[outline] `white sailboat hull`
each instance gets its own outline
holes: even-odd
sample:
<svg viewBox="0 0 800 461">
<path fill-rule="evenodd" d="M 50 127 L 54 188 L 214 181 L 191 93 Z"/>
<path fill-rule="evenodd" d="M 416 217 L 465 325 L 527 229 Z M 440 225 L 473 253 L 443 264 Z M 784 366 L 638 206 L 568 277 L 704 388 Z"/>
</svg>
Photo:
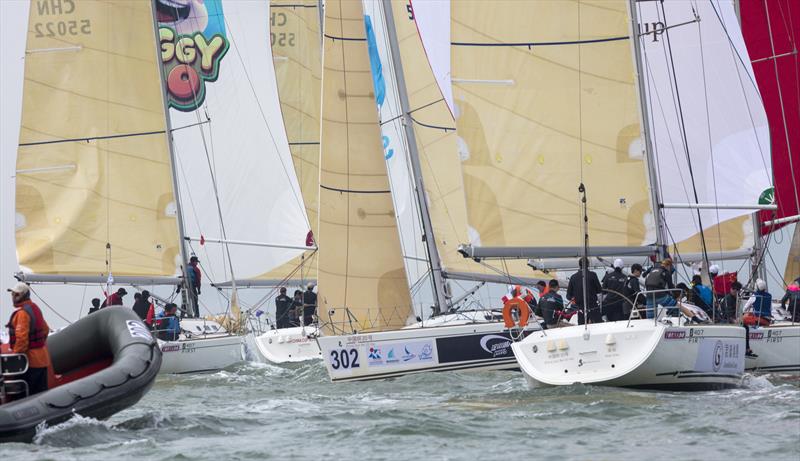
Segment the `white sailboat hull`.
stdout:
<svg viewBox="0 0 800 461">
<path fill-rule="evenodd" d="M 534 333 L 512 346 L 519 366 L 533 387 L 571 385 L 577 383 L 654 389 L 689 390 L 715 389 L 739 386 L 744 370 L 745 340 L 743 328 L 731 325 L 716 325 L 678 326 L 678 319 L 673 319 L 673 326 L 647 319 L 593 324 L 586 329 L 582 326 L 559 328 Z"/>
<path fill-rule="evenodd" d="M 197 337 L 175 341 L 158 341 L 163 357 L 160 374 L 176 374 L 210 372 L 220 370 L 244 361 L 244 341 L 242 336 L 224 334 L 226 335 Z"/>
<path fill-rule="evenodd" d="M 318 359 L 322 357 L 319 346 L 313 337 L 317 335 L 318 329 L 314 327 L 294 327 L 271 330 L 255 338 L 256 347 L 262 358 L 271 363 L 278 363 L 299 362 Z"/>
<path fill-rule="evenodd" d="M 383 332 L 336 336 L 324 336 L 317 338 L 328 373 L 333 382 L 380 379 L 425 372 L 457 370 L 494 370 L 519 368 L 511 350 L 512 339 L 509 330 L 500 322 L 485 322 L 420 328 L 411 328 Z M 528 334 L 539 325 L 534 325 L 523 334 Z M 514 335 L 523 335 L 521 331 Z"/>
<path fill-rule="evenodd" d="M 748 372 L 800 374 L 800 324 L 787 322 L 777 322 L 771 326 L 756 328 L 750 326 L 750 346 L 757 358 L 746 358 L 745 368 Z"/>
</svg>

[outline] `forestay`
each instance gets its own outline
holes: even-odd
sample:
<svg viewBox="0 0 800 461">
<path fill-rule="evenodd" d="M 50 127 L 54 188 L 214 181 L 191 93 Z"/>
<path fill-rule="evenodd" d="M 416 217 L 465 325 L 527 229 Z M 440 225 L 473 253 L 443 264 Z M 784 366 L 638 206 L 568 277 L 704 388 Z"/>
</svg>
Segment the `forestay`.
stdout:
<svg viewBox="0 0 800 461">
<path fill-rule="evenodd" d="M 332 0 L 326 3 L 324 24 L 323 71 L 320 175 L 320 216 L 318 243 L 319 315 L 326 323 L 326 333 L 333 333 L 331 326 L 352 326 L 359 330 L 387 330 L 403 327 L 412 313 L 411 304 L 383 151 L 365 32 L 365 24 L 361 2 Z M 352 316 L 348 318 L 343 308 L 347 308 Z"/>
<path fill-rule="evenodd" d="M 378 109 L 384 156 L 389 176 L 389 182 L 398 223 L 402 249 L 408 278 L 413 282 L 425 276 L 429 267 L 426 261 L 426 251 L 422 237 L 423 231 L 420 219 L 420 212 L 408 150 L 397 80 L 389 49 L 389 39 L 387 35 L 382 12 L 383 3 L 378 1 L 363 0 L 365 28 L 375 97 Z"/>
<path fill-rule="evenodd" d="M 268 2 L 252 2 L 209 0 L 191 3 L 188 11 L 167 6 L 159 8 L 159 30 L 162 62 L 167 88 L 180 187 L 180 194 L 186 235 L 194 239 L 209 239 L 203 247 L 192 241 L 192 249 L 196 252 L 213 282 L 230 279 L 229 267 L 233 266 L 236 278 L 243 279 L 258 276 L 298 256 L 304 250 L 233 244 L 226 247 L 211 240 L 220 239 L 236 242 L 251 242 L 304 247 L 310 227 L 290 153 L 280 109 L 269 35 L 270 8 Z"/>
<path fill-rule="evenodd" d="M 118 275 L 173 275 L 176 271 L 179 246 L 162 96 L 159 79 L 151 2 L 99 0 L 91 2 L 61 2 L 59 9 L 54 2 L 31 2 L 26 52 L 23 102 L 16 177 L 16 238 L 20 268 L 41 274 L 97 275 L 112 272 Z"/>
<path fill-rule="evenodd" d="M 758 205 L 761 194 L 771 187 L 770 147 L 769 128 L 732 2 L 715 0 L 700 2 L 669 1 L 665 2 L 637 2 L 647 101 L 661 197 L 664 203 L 739 204 Z M 752 244 L 752 225 L 747 217 L 753 209 L 706 209 L 699 212 L 709 252 L 735 249 Z M 664 209 L 669 243 L 678 243 L 681 252 L 694 252 L 700 249 L 698 210 Z"/>
</svg>

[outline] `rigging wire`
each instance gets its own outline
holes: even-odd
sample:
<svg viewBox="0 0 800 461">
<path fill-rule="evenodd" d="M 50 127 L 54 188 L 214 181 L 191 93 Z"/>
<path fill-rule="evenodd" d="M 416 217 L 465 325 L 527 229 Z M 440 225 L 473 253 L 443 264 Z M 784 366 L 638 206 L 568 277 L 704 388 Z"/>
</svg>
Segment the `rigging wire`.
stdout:
<svg viewBox="0 0 800 461">
<path fill-rule="evenodd" d="M 688 139 L 686 131 L 685 120 L 681 103 L 679 86 L 677 78 L 669 33 L 669 29 L 666 29 L 664 33 L 666 42 L 666 46 L 669 56 L 668 62 L 674 84 L 674 89 L 677 102 L 677 106 L 682 139 L 685 148 L 685 152 L 695 203 L 699 203 L 699 199 L 689 149 Z M 697 214 L 700 232 L 701 247 L 703 256 L 703 263 L 706 269 L 709 267 L 708 255 L 704 230 L 702 222 L 701 210 L 697 209 Z M 662 2 L 661 9 L 665 25 L 667 22 L 665 8 Z"/>
</svg>

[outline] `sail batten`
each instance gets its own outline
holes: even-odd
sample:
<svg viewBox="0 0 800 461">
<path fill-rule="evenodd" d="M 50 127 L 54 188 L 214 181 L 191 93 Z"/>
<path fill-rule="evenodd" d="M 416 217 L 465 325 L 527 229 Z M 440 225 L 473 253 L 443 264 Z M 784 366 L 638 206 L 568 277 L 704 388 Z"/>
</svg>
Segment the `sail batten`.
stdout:
<svg viewBox="0 0 800 461">
<path fill-rule="evenodd" d="M 59 274 L 70 276 L 109 274 L 138 277 L 168 276 L 176 273 L 179 245 L 166 134 L 166 122 L 158 74 L 157 53 L 150 2 L 100 0 L 92 2 L 76 2 L 71 12 L 30 8 L 23 92 L 22 118 L 17 159 L 16 237 L 20 268 L 32 277 Z M 59 18 L 63 24 L 77 23 L 80 27 L 51 34 L 36 33 L 43 23 L 59 24 Z"/>
<path fill-rule="evenodd" d="M 643 54 L 643 67 L 660 196 L 665 205 L 663 212 L 670 243 L 676 245 L 674 252 L 699 252 L 704 246 L 709 253 L 741 249 L 752 245 L 753 239 L 750 215 L 760 203 L 760 197 L 772 186 L 769 128 L 748 55 L 736 18 L 732 1 L 699 2 L 695 5 L 677 1 L 660 3 L 636 3 L 641 29 L 656 24 L 660 33 L 640 37 Z M 666 206 L 673 203 L 692 204 L 693 211 Z M 701 242 L 701 229 L 706 242 Z"/>
<path fill-rule="evenodd" d="M 476 2 L 454 2 L 452 8 L 452 75 L 460 80 L 453 82 L 458 148 L 462 166 L 468 221 L 469 242 L 476 247 L 578 247 L 582 241 L 578 185 L 584 183 L 588 194 L 589 228 L 593 246 L 640 247 L 656 241 L 649 197 L 629 29 L 630 22 L 625 1 L 545 1 L 521 4 L 512 1 L 487 4 Z M 504 82 L 500 84 L 475 84 L 476 81 Z"/>
<path fill-rule="evenodd" d="M 170 118 L 174 126 L 188 127 L 173 132 L 173 144 L 179 172 L 180 194 L 186 235 L 201 239 L 200 245 L 189 241 L 189 250 L 197 256 L 212 283 L 238 278 L 247 279 L 266 273 L 303 254 L 309 235 L 310 225 L 284 125 L 276 82 L 276 73 L 270 46 L 270 7 L 268 2 L 244 2 L 207 0 L 193 5 L 187 19 L 161 18 L 158 24 L 161 44 L 161 62 L 166 84 Z M 278 242 L 285 247 L 232 245 L 225 242 Z M 275 40 L 287 44 L 291 37 L 276 35 Z"/>
<path fill-rule="evenodd" d="M 348 40 L 325 38 L 323 51 L 321 137 L 318 252 L 319 314 L 325 321 L 327 333 L 340 332 L 343 327 L 348 330 L 375 331 L 404 327 L 412 313 L 411 302 L 381 137 L 369 54 L 366 40 Z M 334 0 L 326 3 L 324 28 L 326 37 L 360 38 L 365 36 L 365 22 L 361 2 Z"/>
</svg>

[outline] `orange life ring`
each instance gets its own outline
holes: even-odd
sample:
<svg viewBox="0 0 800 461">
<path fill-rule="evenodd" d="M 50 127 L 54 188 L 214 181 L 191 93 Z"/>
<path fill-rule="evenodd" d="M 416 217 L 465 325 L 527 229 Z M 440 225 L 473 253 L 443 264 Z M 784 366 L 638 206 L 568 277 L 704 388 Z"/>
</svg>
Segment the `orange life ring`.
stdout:
<svg viewBox="0 0 800 461">
<path fill-rule="evenodd" d="M 516 297 L 506 301 L 503 307 L 503 315 L 504 323 L 506 328 L 511 328 L 515 326 L 524 327 L 527 325 L 530 313 L 529 305 L 521 299 Z M 512 316 L 512 310 L 516 308 L 519 312 L 519 325 L 516 324 Z"/>
</svg>

